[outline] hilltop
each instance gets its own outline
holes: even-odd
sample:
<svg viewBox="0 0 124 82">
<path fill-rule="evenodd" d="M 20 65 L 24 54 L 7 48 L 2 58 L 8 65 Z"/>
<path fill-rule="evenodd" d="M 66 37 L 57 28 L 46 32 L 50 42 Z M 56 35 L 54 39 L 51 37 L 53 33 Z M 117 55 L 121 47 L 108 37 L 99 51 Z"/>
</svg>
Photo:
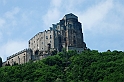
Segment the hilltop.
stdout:
<svg viewBox="0 0 124 82">
<path fill-rule="evenodd" d="M 34 62 L 31 61 L 25 64 L 20 65 L 10 66 L 1 67 L 0 70 L 0 81 L 3 82 L 124 82 L 124 76 L 123 78 L 124 72 L 124 52 L 120 51 L 113 51 L 99 52 L 96 50 L 86 50 L 79 54 L 75 51 L 70 51 L 66 52 L 64 49 L 63 51 L 55 55 L 47 57 L 45 59 Z"/>
</svg>

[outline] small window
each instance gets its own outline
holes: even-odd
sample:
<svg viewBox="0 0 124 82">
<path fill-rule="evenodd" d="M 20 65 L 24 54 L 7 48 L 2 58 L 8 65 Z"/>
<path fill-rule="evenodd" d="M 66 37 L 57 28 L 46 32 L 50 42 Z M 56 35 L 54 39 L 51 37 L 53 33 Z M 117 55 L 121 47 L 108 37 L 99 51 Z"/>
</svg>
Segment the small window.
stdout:
<svg viewBox="0 0 124 82">
<path fill-rule="evenodd" d="M 46 36 L 46 39 L 48 39 L 48 36 Z"/>
<path fill-rule="evenodd" d="M 9 65 L 9 60 L 8 63 Z"/>
<path fill-rule="evenodd" d="M 13 58 L 11 63 L 12 63 L 13 66 Z"/>
<path fill-rule="evenodd" d="M 50 42 L 51 44 L 51 41 Z"/>
<path fill-rule="evenodd" d="M 20 65 L 20 59 L 18 55 L 18 62 Z"/>
<path fill-rule="evenodd" d="M 66 38 L 64 38 L 64 41 L 66 41 Z"/>
<path fill-rule="evenodd" d="M 43 42 L 42 43 L 43 45 Z"/>
<path fill-rule="evenodd" d="M 73 43 L 76 44 L 76 40 L 74 40 Z"/>
<path fill-rule="evenodd" d="M 52 35 L 50 35 L 50 39 L 52 39 Z"/>
<path fill-rule="evenodd" d="M 25 55 L 24 57 L 24 64 L 25 62 Z"/>
</svg>

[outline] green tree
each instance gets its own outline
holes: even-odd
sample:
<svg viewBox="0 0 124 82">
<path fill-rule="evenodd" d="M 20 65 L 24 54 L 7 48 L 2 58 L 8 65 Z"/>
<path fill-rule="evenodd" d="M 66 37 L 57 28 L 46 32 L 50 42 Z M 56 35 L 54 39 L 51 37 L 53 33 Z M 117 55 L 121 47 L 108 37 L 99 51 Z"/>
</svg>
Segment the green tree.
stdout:
<svg viewBox="0 0 124 82">
<path fill-rule="evenodd" d="M 19 65 L 9 66 L 1 67 L 0 70 L 0 82 L 124 82 L 124 76 L 123 78 L 124 72 L 124 52 L 120 51 L 113 51 L 99 52 L 96 50 L 86 50 L 79 54 L 75 51 L 69 51 L 67 52 L 64 50 L 56 55 L 50 56 L 42 60 L 39 60 L 35 62 L 31 61 L 25 64 Z"/>
</svg>

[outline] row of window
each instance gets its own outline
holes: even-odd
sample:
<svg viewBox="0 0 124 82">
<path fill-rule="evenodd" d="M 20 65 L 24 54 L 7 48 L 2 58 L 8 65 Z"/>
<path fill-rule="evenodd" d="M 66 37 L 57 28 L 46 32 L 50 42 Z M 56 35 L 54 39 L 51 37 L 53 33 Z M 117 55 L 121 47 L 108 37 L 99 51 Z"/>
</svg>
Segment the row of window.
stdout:
<svg viewBox="0 0 124 82">
<path fill-rule="evenodd" d="M 43 46 L 43 41 L 42 44 Z M 37 46 L 38 48 L 38 43 Z M 51 41 L 50 42 L 51 44 Z M 33 43 L 32 44 L 33 46 Z M 30 45 L 29 46 L 30 48 Z M 35 46 L 34 47 L 35 49 Z"/>
<path fill-rule="evenodd" d="M 18 64 L 20 64 L 20 59 L 18 55 Z M 25 60 L 25 56 L 23 56 L 24 64 L 26 61 Z M 13 58 L 11 62 L 13 65 L 14 63 Z M 25 55 L 25 54 L 24 53 L 24 55 Z M 9 63 L 9 62 L 8 61 L 8 63 Z"/>
<path fill-rule="evenodd" d="M 52 39 L 52 35 L 50 35 L 50 39 Z M 48 36 L 46 36 L 46 39 L 48 39 Z"/>
<path fill-rule="evenodd" d="M 50 35 L 50 39 L 52 39 L 52 35 Z M 46 36 L 46 39 L 48 39 L 48 36 Z M 39 39 L 38 37 L 37 42 Z M 40 38 L 43 39 L 43 37 Z M 30 45 L 30 40 L 29 43 Z M 40 39 L 40 41 L 41 41 L 41 40 Z M 34 42 L 35 44 L 35 41 Z"/>
</svg>

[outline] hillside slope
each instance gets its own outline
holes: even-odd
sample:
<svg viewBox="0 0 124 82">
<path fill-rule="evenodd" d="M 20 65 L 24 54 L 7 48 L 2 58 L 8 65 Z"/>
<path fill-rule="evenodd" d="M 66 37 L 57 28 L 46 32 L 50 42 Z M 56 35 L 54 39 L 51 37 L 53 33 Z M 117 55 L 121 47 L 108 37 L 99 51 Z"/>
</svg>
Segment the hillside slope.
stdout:
<svg viewBox="0 0 124 82">
<path fill-rule="evenodd" d="M 22 65 L 10 66 L 1 67 L 0 70 L 0 82 L 124 82 L 124 52 L 120 51 L 116 51 L 110 52 L 111 51 L 103 52 L 101 53 L 95 50 L 87 50 L 78 55 L 75 51 L 70 51 L 68 52 L 64 51 L 55 55 L 42 60 L 40 60 L 34 63 L 31 61 L 28 63 Z"/>
</svg>

